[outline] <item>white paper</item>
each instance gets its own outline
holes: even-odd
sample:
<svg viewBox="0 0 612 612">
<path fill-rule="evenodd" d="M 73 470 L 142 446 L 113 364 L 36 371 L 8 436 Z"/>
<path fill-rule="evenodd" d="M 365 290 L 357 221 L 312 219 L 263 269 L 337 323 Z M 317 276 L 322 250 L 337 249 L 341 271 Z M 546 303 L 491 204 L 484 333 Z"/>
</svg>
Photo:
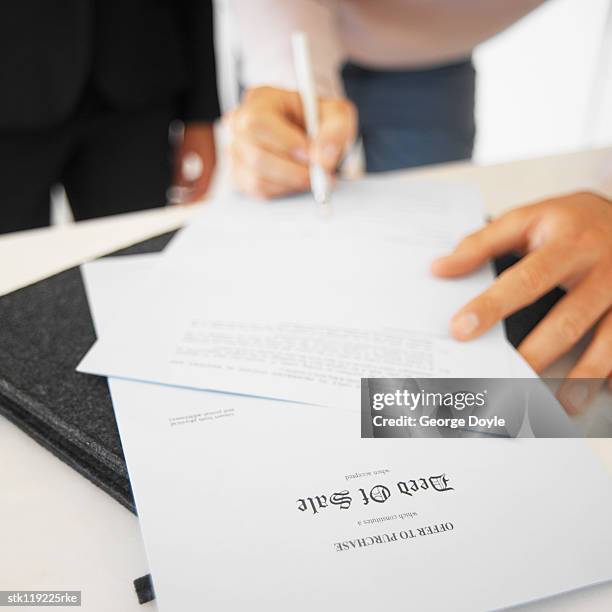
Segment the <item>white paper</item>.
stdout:
<svg viewBox="0 0 612 612">
<path fill-rule="evenodd" d="M 229 611 L 251 608 L 270 612 L 292 610 L 485 610 L 512 605 L 612 578 L 612 494 L 609 479 L 580 440 L 360 440 L 359 419 L 353 412 L 110 379 L 110 387 L 152 571 L 159 609 L 177 612 L 205 609 Z M 147 257 L 118 261 L 108 260 L 85 265 L 86 287 L 99 334 L 112 324 L 115 302 L 124 300 L 152 260 Z M 320 508 L 315 496 L 325 495 L 329 501 L 326 508 Z M 415 480 L 417 490 L 405 494 Z M 367 506 L 359 489 L 367 493 Z"/>
<path fill-rule="evenodd" d="M 204 245 L 202 238 L 215 243 L 265 237 L 266 240 L 289 239 L 323 239 L 330 236 L 343 236 L 362 239 L 364 243 L 378 241 L 437 248 L 440 253 L 453 247 L 458 239 L 482 225 L 483 213 L 480 195 L 474 186 L 468 184 L 419 181 L 387 176 L 380 178 L 367 178 L 354 182 L 342 183 L 335 189 L 330 207 L 316 206 L 309 194 L 269 201 L 256 201 L 238 194 L 227 195 L 208 204 L 170 244 L 164 253 L 187 255 L 200 254 Z"/>
<path fill-rule="evenodd" d="M 509 375 L 501 323 L 477 340 L 464 345 L 449 338 L 448 322 L 453 312 L 492 282 L 492 270 L 484 268 L 465 279 L 438 280 L 428 272 L 431 261 L 458 241 L 461 236 L 482 223 L 482 205 L 470 190 L 444 186 L 426 188 L 388 180 L 362 182 L 335 193 L 332 218 L 320 219 L 304 199 L 268 207 L 237 201 L 227 203 L 227 214 L 219 205 L 184 231 L 133 304 L 118 316 L 79 366 L 80 371 L 153 382 L 325 405 L 357 406 L 360 377 L 454 376 L 459 377 L 504 377 Z"/>
</svg>

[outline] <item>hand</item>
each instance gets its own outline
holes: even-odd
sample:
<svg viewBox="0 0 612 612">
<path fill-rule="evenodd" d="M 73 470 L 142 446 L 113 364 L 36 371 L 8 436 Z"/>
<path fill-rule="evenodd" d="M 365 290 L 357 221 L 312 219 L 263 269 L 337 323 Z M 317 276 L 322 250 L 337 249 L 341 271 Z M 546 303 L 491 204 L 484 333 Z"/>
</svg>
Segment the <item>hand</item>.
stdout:
<svg viewBox="0 0 612 612">
<path fill-rule="evenodd" d="M 451 335 L 460 340 L 470 340 L 479 336 L 500 320 L 534 301 L 557 285 L 563 285 L 568 291 L 519 346 L 519 351 L 536 372 L 540 372 L 572 347 L 595 325 L 595 330 L 590 343 L 570 373 L 568 379 L 600 379 L 580 382 L 567 380 L 559 391 L 559 398 L 570 413 L 577 413 L 592 399 L 602 381 L 612 375 L 612 202 L 591 193 L 578 193 L 514 209 L 501 216 L 484 228 L 466 237 L 449 256 L 438 259 L 432 265 L 432 273 L 444 277 L 456 277 L 470 272 L 491 258 L 512 251 L 527 252 L 523 259 L 507 270 L 485 291 L 460 309 L 450 321 Z"/>
<path fill-rule="evenodd" d="M 185 125 L 182 141 L 178 146 L 175 157 L 175 166 L 174 183 L 169 192 L 169 201 L 174 204 L 184 204 L 193 203 L 202 199 L 208 190 L 216 163 L 216 154 L 213 124 L 202 122 L 190 122 Z"/>
<path fill-rule="evenodd" d="M 356 137 L 356 113 L 352 104 L 344 98 L 319 98 L 319 133 L 311 143 L 305 133 L 304 118 L 298 92 L 265 87 L 248 90 L 241 106 L 226 118 L 231 134 L 230 155 L 233 181 L 242 192 L 260 198 L 270 198 L 307 190 L 310 184 L 308 168 L 309 160 L 320 164 L 330 174 L 334 173 L 347 147 Z"/>
</svg>

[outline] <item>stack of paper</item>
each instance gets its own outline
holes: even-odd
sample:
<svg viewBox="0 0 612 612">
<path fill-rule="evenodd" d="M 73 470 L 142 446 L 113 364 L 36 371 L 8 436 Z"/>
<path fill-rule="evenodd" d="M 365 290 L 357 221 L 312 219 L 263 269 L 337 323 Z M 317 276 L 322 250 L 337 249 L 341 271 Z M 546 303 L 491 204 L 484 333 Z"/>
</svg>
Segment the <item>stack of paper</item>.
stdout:
<svg viewBox="0 0 612 612">
<path fill-rule="evenodd" d="M 434 280 L 428 270 L 433 257 L 451 248 L 462 235 L 483 223 L 480 203 L 470 190 L 417 186 L 407 190 L 405 181 L 378 181 L 353 185 L 335 195 L 332 217 L 322 218 L 306 199 L 266 206 L 240 200 L 227 203 L 227 214 L 220 204 L 181 233 L 167 255 L 141 283 L 140 297 L 116 313 L 113 326 L 103 335 L 79 368 L 84 372 L 325 405 L 354 403 L 361 377 L 421 375 L 491 377 L 507 377 L 509 354 L 500 324 L 479 340 L 463 346 L 449 339 L 447 328 L 452 312 L 493 279 L 491 269 L 484 269 L 463 281 Z"/>
<path fill-rule="evenodd" d="M 486 268 L 464 281 L 434 281 L 427 271 L 432 258 L 450 248 L 463 234 L 481 224 L 482 210 L 470 189 L 384 179 L 343 186 L 334 197 L 332 214 L 324 216 L 306 197 L 268 205 L 238 200 L 216 203 L 175 239 L 164 255 L 109 259 L 84 265 L 84 276 L 99 339 L 79 368 L 109 377 L 109 383 L 161 610 L 237 610 L 241 605 L 270 610 L 386 607 L 391 610 L 480 610 L 512 605 L 612 578 L 611 482 L 580 440 L 364 440 L 359 436 L 359 381 L 362 376 L 512 377 L 533 375 L 504 340 L 500 325 L 472 344 L 455 344 L 446 331 L 450 314 L 492 280 Z"/>
</svg>

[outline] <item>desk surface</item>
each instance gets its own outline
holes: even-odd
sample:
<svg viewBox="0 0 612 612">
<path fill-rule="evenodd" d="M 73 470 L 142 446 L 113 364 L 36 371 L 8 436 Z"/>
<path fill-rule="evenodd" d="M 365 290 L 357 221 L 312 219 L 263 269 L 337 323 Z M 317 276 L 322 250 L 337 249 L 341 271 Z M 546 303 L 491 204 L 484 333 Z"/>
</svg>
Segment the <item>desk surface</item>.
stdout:
<svg viewBox="0 0 612 612">
<path fill-rule="evenodd" d="M 140 606 L 135 596 L 131 580 L 149 572 L 136 517 L 33 441 L 8 421 L 0 417 L 0 544 L 0 589 L 49 589 L 83 590 L 83 609 L 93 612 L 115 610 L 123 612 L 156 610 L 155 602 Z M 82 262 L 162 232 L 177 228 L 197 210 L 193 207 L 174 207 L 118 216 L 53 228 L 36 230 L 0 237 L 0 260 L 3 264 L 0 279 L 0 295 Z M 480 187 L 490 214 L 496 214 L 509 207 L 583 187 L 598 169 L 612 160 L 612 148 L 482 167 L 464 163 L 450 164 L 409 171 L 405 174 L 418 178 L 471 181 Z M 524 606 L 525 610 L 593 612 L 612 609 L 612 582 Z M 612 472 L 612 440 L 591 440 L 589 444 Z M 557 365 L 556 373 L 567 370 L 568 360 Z"/>
</svg>

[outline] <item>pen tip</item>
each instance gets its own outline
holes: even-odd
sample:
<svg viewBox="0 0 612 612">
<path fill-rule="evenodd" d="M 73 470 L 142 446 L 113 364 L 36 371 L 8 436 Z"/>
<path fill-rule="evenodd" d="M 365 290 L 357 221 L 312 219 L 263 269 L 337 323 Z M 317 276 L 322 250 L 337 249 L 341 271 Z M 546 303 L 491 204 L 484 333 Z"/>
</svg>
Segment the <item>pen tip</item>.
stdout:
<svg viewBox="0 0 612 612">
<path fill-rule="evenodd" d="M 329 201 L 329 192 L 327 188 L 327 181 L 325 180 L 314 181 L 312 191 L 313 197 L 316 203 L 323 205 Z"/>
<path fill-rule="evenodd" d="M 325 172 L 321 166 L 317 164 L 312 164 L 310 167 L 310 181 L 312 193 L 315 201 L 320 204 L 327 202 L 329 194 L 328 182 L 328 178 Z"/>
</svg>

